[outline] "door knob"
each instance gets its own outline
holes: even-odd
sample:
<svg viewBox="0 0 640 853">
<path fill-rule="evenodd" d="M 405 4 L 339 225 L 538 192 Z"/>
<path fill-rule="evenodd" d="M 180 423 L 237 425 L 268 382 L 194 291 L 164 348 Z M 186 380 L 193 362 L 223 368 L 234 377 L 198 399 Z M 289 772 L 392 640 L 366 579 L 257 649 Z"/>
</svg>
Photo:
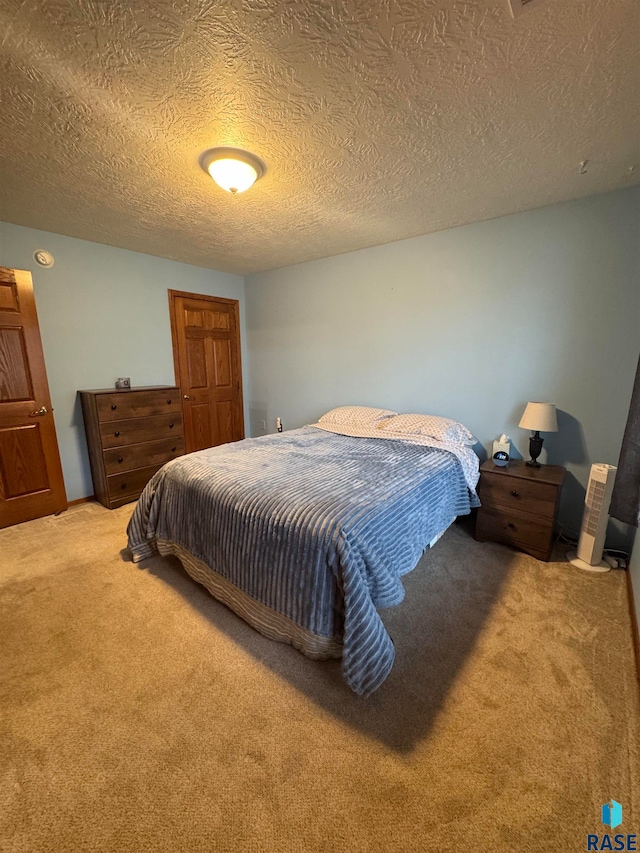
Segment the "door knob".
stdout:
<svg viewBox="0 0 640 853">
<path fill-rule="evenodd" d="M 41 408 L 29 414 L 29 417 L 41 417 L 45 416 L 48 412 L 48 410 L 46 406 L 42 406 Z"/>
<path fill-rule="evenodd" d="M 184 394 L 182 399 L 189 400 L 191 399 L 190 395 L 186 394 Z"/>
</svg>

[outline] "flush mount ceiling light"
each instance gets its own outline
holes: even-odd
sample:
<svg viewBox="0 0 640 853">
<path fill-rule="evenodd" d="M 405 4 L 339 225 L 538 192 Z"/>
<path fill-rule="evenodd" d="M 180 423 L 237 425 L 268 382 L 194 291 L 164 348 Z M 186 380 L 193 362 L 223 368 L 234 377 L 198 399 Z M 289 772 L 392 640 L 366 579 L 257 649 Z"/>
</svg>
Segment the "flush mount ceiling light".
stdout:
<svg viewBox="0 0 640 853">
<path fill-rule="evenodd" d="M 205 151 L 199 158 L 200 165 L 213 179 L 221 188 L 233 194 L 244 192 L 252 186 L 266 171 L 266 166 L 259 158 L 248 152 L 236 148 L 220 147 Z"/>
</svg>

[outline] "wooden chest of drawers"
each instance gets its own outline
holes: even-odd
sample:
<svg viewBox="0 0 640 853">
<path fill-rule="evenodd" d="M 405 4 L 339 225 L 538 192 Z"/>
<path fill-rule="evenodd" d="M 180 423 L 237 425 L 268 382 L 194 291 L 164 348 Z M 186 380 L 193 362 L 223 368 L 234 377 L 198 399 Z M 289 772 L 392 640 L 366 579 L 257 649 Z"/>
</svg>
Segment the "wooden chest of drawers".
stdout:
<svg viewBox="0 0 640 853">
<path fill-rule="evenodd" d="M 151 477 L 164 463 L 184 453 L 184 443 L 179 389 L 172 386 L 156 386 L 133 389 L 105 389 L 80 391 L 95 497 L 106 507 L 113 508 L 135 500 Z"/>
<path fill-rule="evenodd" d="M 482 505 L 478 511 L 475 538 L 479 541 L 496 541 L 511 545 L 522 550 L 543 561 L 550 560 L 554 539 L 554 531 L 562 484 L 566 473 L 563 467 L 546 465 L 539 468 L 530 468 L 521 460 L 510 461 L 507 467 L 499 468 L 490 459 L 481 466 L 481 476 L 478 492 Z"/>
</svg>

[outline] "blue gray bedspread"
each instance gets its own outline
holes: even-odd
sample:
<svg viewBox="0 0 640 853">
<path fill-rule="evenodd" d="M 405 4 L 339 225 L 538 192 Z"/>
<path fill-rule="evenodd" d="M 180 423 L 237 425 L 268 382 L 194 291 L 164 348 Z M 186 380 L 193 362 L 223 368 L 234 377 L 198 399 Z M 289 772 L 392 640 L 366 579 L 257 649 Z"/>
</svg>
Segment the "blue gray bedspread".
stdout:
<svg viewBox="0 0 640 853">
<path fill-rule="evenodd" d="M 430 541 L 459 515 L 467 514 L 479 501 L 469 490 L 458 458 L 445 450 L 382 439 L 354 438 L 309 427 L 229 444 L 186 455 L 167 464 L 148 482 L 128 526 L 129 546 L 134 554 L 145 555 L 156 539 L 175 542 L 254 599 L 291 619 L 294 623 L 322 637 L 335 637 L 343 642 L 342 666 L 344 677 L 353 690 L 365 696 L 381 686 L 393 665 L 394 647 L 376 609 L 400 603 L 405 595 L 400 577 L 414 568 Z"/>
</svg>

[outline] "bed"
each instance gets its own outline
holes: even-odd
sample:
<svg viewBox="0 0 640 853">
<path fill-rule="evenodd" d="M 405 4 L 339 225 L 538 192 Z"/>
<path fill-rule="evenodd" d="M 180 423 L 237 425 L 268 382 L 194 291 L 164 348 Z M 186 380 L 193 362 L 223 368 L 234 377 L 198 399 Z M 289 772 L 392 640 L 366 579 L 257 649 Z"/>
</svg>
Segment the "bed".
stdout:
<svg viewBox="0 0 640 853">
<path fill-rule="evenodd" d="M 397 429 L 392 418 L 404 418 L 386 410 L 366 409 L 384 414 L 348 418 L 339 408 L 322 417 L 316 424 L 278 434 L 249 439 L 196 452 L 169 462 L 152 477 L 139 500 L 127 529 L 131 556 L 136 563 L 157 553 L 177 556 L 188 573 L 267 638 L 288 642 L 311 658 L 341 657 L 343 678 L 356 693 L 367 696 L 382 684 L 394 664 L 394 647 L 377 610 L 397 604 L 405 597 L 401 577 L 413 569 L 424 552 L 456 518 L 479 504 L 475 491 L 478 475 L 478 459 L 467 441 Z"/>
</svg>

